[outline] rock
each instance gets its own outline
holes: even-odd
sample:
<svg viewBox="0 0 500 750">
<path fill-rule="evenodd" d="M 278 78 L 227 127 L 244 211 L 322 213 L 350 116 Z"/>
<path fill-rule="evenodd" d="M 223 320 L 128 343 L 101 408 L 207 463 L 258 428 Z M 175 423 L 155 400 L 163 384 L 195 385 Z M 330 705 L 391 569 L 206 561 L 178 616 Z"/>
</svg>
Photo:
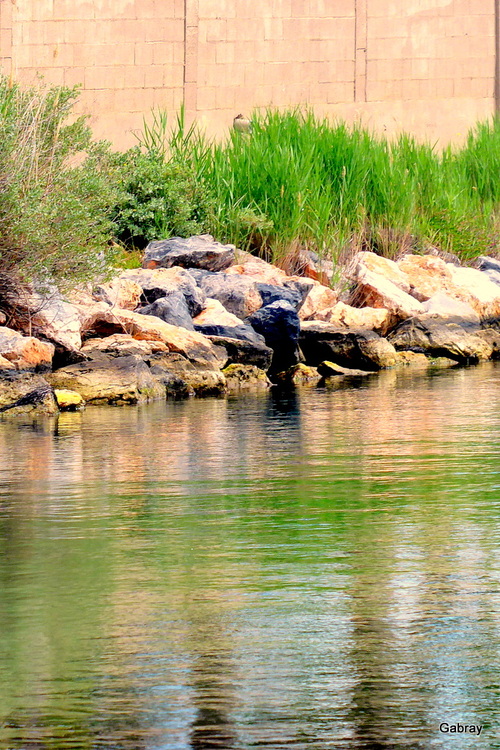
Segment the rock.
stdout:
<svg viewBox="0 0 500 750">
<path fill-rule="evenodd" d="M 168 346 L 160 341 L 140 340 L 134 339 L 130 334 L 114 334 L 105 338 L 93 338 L 86 341 L 81 350 L 83 354 L 90 358 L 94 358 L 100 354 L 105 354 L 111 356 L 123 356 L 136 355 L 146 358 L 154 353 L 169 351 Z"/>
<path fill-rule="evenodd" d="M 251 341 L 240 338 L 234 338 L 225 336 L 213 335 L 207 336 L 214 345 L 214 346 L 224 348 L 227 358 L 226 365 L 235 364 L 243 364 L 252 365 L 262 370 L 266 371 L 270 368 L 273 354 L 273 350 L 265 345 L 264 338 L 256 334 L 256 340 Z"/>
<path fill-rule="evenodd" d="M 75 411 L 83 409 L 85 405 L 84 400 L 80 394 L 75 391 L 60 389 L 55 389 L 54 393 L 58 406 L 61 411 Z"/>
<path fill-rule="evenodd" d="M 492 349 L 491 359 L 500 359 L 500 331 L 496 328 L 487 327 L 487 328 L 478 330 L 477 335 L 485 341 Z"/>
<path fill-rule="evenodd" d="M 456 299 L 443 292 L 438 292 L 421 304 L 425 314 L 420 317 L 434 316 L 443 319 L 453 320 L 455 322 L 464 321 L 462 322 L 474 323 L 479 327 L 480 321 L 480 316 L 469 303 Z"/>
<path fill-rule="evenodd" d="M 432 360 L 423 353 L 406 350 L 397 351 L 397 358 L 396 365 L 401 366 L 408 366 L 425 368 L 429 367 Z"/>
<path fill-rule="evenodd" d="M 302 363 L 299 363 L 285 371 L 278 373 L 276 377 L 276 382 L 281 385 L 290 387 L 301 386 L 314 386 L 318 384 L 321 379 L 317 369 L 306 365 Z"/>
<path fill-rule="evenodd" d="M 340 328 L 344 327 L 349 328 L 373 330 L 383 336 L 387 333 L 397 320 L 386 308 L 373 308 L 369 307 L 357 308 L 352 307 L 342 302 L 337 302 L 334 306 L 318 312 L 315 319 L 330 323 Z"/>
<path fill-rule="evenodd" d="M 291 276 L 286 279 L 284 286 L 300 296 L 303 303 L 313 286 L 317 286 L 317 282 L 312 279 L 303 277 Z"/>
<path fill-rule="evenodd" d="M 17 370 L 41 370 L 50 368 L 55 349 L 54 345 L 39 340 L 30 336 L 24 336 L 16 331 L 4 327 L 0 327 L 0 355 L 14 365 Z"/>
<path fill-rule="evenodd" d="M 11 362 L 2 356 L 0 354 L 0 372 L 5 370 L 9 371 L 10 370 L 16 370 L 16 366 Z"/>
<path fill-rule="evenodd" d="M 87 362 L 80 362 L 58 370 L 47 377 L 52 386 L 57 389 L 77 391 L 86 402 L 95 403 L 126 404 L 133 404 L 159 398 L 165 398 L 165 390 L 153 376 L 149 368 L 140 356 L 134 355 L 115 357 L 110 357 L 103 354 Z"/>
<path fill-rule="evenodd" d="M 167 297 L 174 292 L 180 292 L 184 295 L 191 317 L 198 315 L 203 309 L 205 305 L 205 295 L 197 285 L 196 280 L 190 272 L 182 268 L 160 268 L 155 270 L 145 269 L 130 269 L 122 272 L 118 279 L 132 281 L 140 286 L 142 290 L 141 303 L 145 305 L 154 303 L 157 299 Z"/>
<path fill-rule="evenodd" d="M 143 268 L 169 268 L 173 266 L 180 266 L 186 268 L 199 268 L 214 271 L 220 271 L 233 264 L 235 249 L 234 245 L 223 245 L 215 240 L 211 235 L 198 235 L 186 239 L 177 237 L 170 239 L 150 242 L 146 249 L 142 264 Z"/>
<path fill-rule="evenodd" d="M 452 275 L 446 262 L 439 257 L 428 255 L 414 255 L 410 254 L 403 257 L 397 264 L 405 279 L 404 290 L 409 292 L 413 297 L 422 302 L 427 300 L 440 292 L 443 293 L 452 281 Z M 402 285 L 398 284 L 399 287 L 403 289 Z"/>
<path fill-rule="evenodd" d="M 129 311 L 109 308 L 90 316 L 86 322 L 85 334 L 87 338 L 95 337 L 106 337 L 118 333 L 127 333 L 137 340 L 154 341 L 160 341 L 167 345 L 169 350 L 177 352 L 192 360 L 203 364 L 206 369 L 218 369 L 221 364 L 220 352 L 216 351 L 211 342 L 200 333 L 171 325 L 153 316 L 143 315 Z"/>
<path fill-rule="evenodd" d="M 7 315 L 3 312 L 0 309 L 0 326 L 2 326 L 6 324 L 7 320 Z"/>
<path fill-rule="evenodd" d="M 423 318 L 413 318 L 402 322 L 388 337 L 389 341 L 399 350 L 410 350 L 424 353 L 430 356 L 439 357 L 443 356 L 461 363 L 467 363 L 490 358 L 493 352 L 493 346 L 478 335 L 478 329 L 472 325 L 467 328 L 456 323 L 429 317 Z"/>
<path fill-rule="evenodd" d="M 272 385 L 264 371 L 252 365 L 236 364 L 231 364 L 222 371 L 226 379 L 227 387 L 228 392 L 237 392 L 243 390 L 266 390 Z"/>
<path fill-rule="evenodd" d="M 245 320 L 255 331 L 263 336 L 267 346 L 273 350 L 273 355 L 270 370 L 270 376 L 279 372 L 286 370 L 299 362 L 299 356 L 298 341 L 300 329 L 300 323 L 296 310 L 287 302 L 278 301 L 263 307 Z"/>
<path fill-rule="evenodd" d="M 172 325 L 182 327 L 188 330 L 195 330 L 187 303 L 184 296 L 181 291 L 174 291 L 167 296 L 156 299 L 153 303 L 138 309 L 137 313 L 144 315 L 150 315 L 155 316 Z"/>
<path fill-rule="evenodd" d="M 282 270 L 271 264 L 257 257 L 251 256 L 242 263 L 234 265 L 227 269 L 227 273 L 231 275 L 234 274 L 245 276 L 258 283 L 269 285 L 283 285 L 288 278 L 286 273 Z"/>
<path fill-rule="evenodd" d="M 105 302 L 110 305 L 123 309 L 134 310 L 139 306 L 142 293 L 142 288 L 138 283 L 129 278 L 122 276 L 118 276 L 110 282 L 106 284 L 98 285 L 95 289 L 93 295 L 96 300 Z"/>
<path fill-rule="evenodd" d="M 0 406 L 5 415 L 32 414 L 54 415 L 59 411 L 50 385 L 45 378 L 40 375 L 31 373 L 13 371 L 11 372 L 3 372 L 0 381 Z"/>
<path fill-rule="evenodd" d="M 265 347 L 265 342 L 263 337 L 258 334 L 250 325 L 246 324 L 239 318 L 226 310 L 218 300 L 207 298 L 207 305 L 204 311 L 193 320 L 195 330 L 209 337 L 221 337 L 227 339 L 239 339 L 254 344 L 259 348 Z"/>
<path fill-rule="evenodd" d="M 486 256 L 481 256 L 476 259 L 476 265 L 479 270 L 483 272 L 488 276 L 489 280 L 498 285 L 500 285 L 500 261 L 496 259 Z"/>
<path fill-rule="evenodd" d="M 410 294 L 411 288 L 411 284 L 405 271 L 403 271 L 399 264 L 391 260 L 371 252 L 366 251 L 357 253 L 352 260 L 348 269 L 348 275 L 355 282 L 360 273 L 368 271 L 382 277 L 393 284 L 403 292 Z M 413 257 L 423 257 L 421 256 L 410 256 Z M 405 255 L 405 260 L 409 257 Z"/>
<path fill-rule="evenodd" d="M 243 319 L 255 312 L 262 306 L 262 299 L 258 291 L 257 284 L 252 278 L 236 274 L 222 273 L 214 273 L 203 277 L 200 282 L 200 286 L 206 296 L 218 300 L 227 311 Z"/>
<path fill-rule="evenodd" d="M 488 274 L 474 268 L 466 268 L 458 266 L 453 263 L 445 263 L 440 257 L 407 255 L 399 263 L 400 270 L 404 272 L 410 285 L 410 295 L 421 301 L 425 301 L 439 293 L 471 306 L 480 317 L 485 320 L 500 316 L 500 290 L 499 285 L 492 281 Z"/>
<path fill-rule="evenodd" d="M 371 330 L 352 330 L 340 329 L 328 323 L 316 321 L 306 321 L 301 323 L 300 340 L 300 346 L 307 364 L 317 366 L 324 361 L 332 361 L 344 367 L 365 370 L 377 370 L 392 366 L 396 363 L 397 357 L 394 347 L 387 341 Z"/>
<path fill-rule="evenodd" d="M 81 320 L 82 312 L 79 306 L 65 301 L 57 290 L 52 290 L 47 296 L 34 292 L 20 298 L 16 311 L 16 321 L 25 333 L 49 340 L 65 351 L 76 352 L 81 348 Z"/>
<path fill-rule="evenodd" d="M 277 301 L 284 301 L 290 303 L 297 311 L 303 302 L 302 294 L 297 290 L 284 286 L 277 286 L 270 284 L 258 283 L 257 288 L 262 300 L 262 306 L 265 306 Z"/>
<path fill-rule="evenodd" d="M 367 307 L 386 308 L 397 320 L 404 320 L 419 314 L 423 312 L 421 303 L 389 279 L 372 270 L 362 263 L 358 263 L 350 272 L 354 285 L 348 301 L 352 307 Z M 393 272 L 391 276 L 399 281 L 401 273 L 398 268 L 399 276 Z M 372 255 L 372 253 L 358 253 L 358 255 Z M 409 289 L 409 283 L 403 285 Z"/>
<path fill-rule="evenodd" d="M 189 361 L 186 357 L 174 352 L 163 354 L 154 354 L 149 360 L 152 374 L 159 383 L 166 384 L 171 383 L 172 376 L 181 380 L 185 389 L 197 396 L 214 396 L 223 395 L 226 390 L 226 379 L 220 370 L 209 369 Z"/>
<path fill-rule="evenodd" d="M 332 289 L 315 281 L 310 287 L 302 305 L 300 306 L 299 313 L 300 320 L 308 320 L 317 317 L 317 313 L 321 311 L 334 306 L 338 301 L 338 294 Z"/>
<path fill-rule="evenodd" d="M 374 374 L 378 371 L 374 370 L 362 370 L 344 367 L 330 361 L 324 361 L 318 365 L 317 372 L 325 379 L 340 376 L 349 376 L 356 377 Z"/>
<path fill-rule="evenodd" d="M 205 307 L 202 312 L 193 319 L 193 324 L 199 328 L 218 326 L 228 328 L 234 328 L 242 325 L 242 319 L 232 313 L 228 312 L 220 301 L 207 297 Z"/>
<path fill-rule="evenodd" d="M 454 287 L 454 296 L 463 301 L 468 302 L 485 321 L 498 319 L 500 316 L 500 286 L 491 280 L 487 274 L 474 268 L 457 267 L 451 264 L 447 264 L 451 272 L 452 280 Z"/>
</svg>

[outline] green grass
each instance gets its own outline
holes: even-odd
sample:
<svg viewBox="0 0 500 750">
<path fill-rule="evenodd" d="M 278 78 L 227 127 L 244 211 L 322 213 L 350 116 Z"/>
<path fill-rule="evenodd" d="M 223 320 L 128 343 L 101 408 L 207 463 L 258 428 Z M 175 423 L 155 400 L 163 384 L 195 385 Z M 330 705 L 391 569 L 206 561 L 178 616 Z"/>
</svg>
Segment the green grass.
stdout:
<svg viewBox="0 0 500 750">
<path fill-rule="evenodd" d="M 210 231 L 220 240 L 233 242 L 240 247 L 264 254 L 278 262 L 290 253 L 305 247 L 337 261 L 359 249 L 369 249 L 393 258 L 404 251 L 425 252 L 430 246 L 459 255 L 462 260 L 468 260 L 480 254 L 497 250 L 500 195 L 500 120 L 478 124 L 461 148 L 438 151 L 433 145 L 420 143 L 407 134 L 392 142 L 363 128 L 319 119 L 310 113 L 269 111 L 253 116 L 253 133 L 249 136 L 232 132 L 224 143 L 209 142 L 193 127 L 185 132 L 183 117 L 179 118 L 169 136 L 166 119 L 158 118 L 145 130 L 143 144 L 149 152 L 182 159 L 203 186 L 214 208 L 207 220 Z"/>
</svg>

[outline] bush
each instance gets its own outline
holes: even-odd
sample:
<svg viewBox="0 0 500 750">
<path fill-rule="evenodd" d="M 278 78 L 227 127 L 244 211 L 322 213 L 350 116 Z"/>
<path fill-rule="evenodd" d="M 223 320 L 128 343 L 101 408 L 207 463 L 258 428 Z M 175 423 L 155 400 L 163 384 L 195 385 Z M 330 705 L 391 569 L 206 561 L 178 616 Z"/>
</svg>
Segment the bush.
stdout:
<svg viewBox="0 0 500 750">
<path fill-rule="evenodd" d="M 186 131 L 183 107 L 181 108 L 173 127 L 169 127 L 167 114 L 163 112 L 153 112 L 151 125 L 144 121 L 143 131 L 138 137 L 139 145 L 124 154 L 119 160 L 123 176 L 123 194 L 115 209 L 114 218 L 117 238 L 129 247 L 144 248 L 149 241 L 175 236 L 186 237 L 208 231 L 213 226 L 214 204 L 211 190 L 206 186 L 203 176 L 204 157 L 208 154 L 209 147 L 194 125 Z"/>
<path fill-rule="evenodd" d="M 117 239 L 130 247 L 144 248 L 149 241 L 176 236 L 186 237 L 207 231 L 209 224 L 208 218 L 212 208 L 212 202 L 203 189 L 192 170 L 175 157 L 169 158 L 154 152 L 142 153 L 138 146 L 125 154 L 119 161 L 124 176 L 123 193 L 115 208 L 114 224 Z"/>
<path fill-rule="evenodd" d="M 108 259 L 108 247 L 113 227 L 109 217 L 111 206 L 117 201 L 117 175 L 107 144 L 94 141 L 84 116 L 68 121 L 78 94 L 78 88 L 36 86 L 24 89 L 3 77 L 0 81 L 0 257 L 3 274 L 19 281 L 55 282 L 64 285 L 72 285 L 105 272 Z"/>
</svg>

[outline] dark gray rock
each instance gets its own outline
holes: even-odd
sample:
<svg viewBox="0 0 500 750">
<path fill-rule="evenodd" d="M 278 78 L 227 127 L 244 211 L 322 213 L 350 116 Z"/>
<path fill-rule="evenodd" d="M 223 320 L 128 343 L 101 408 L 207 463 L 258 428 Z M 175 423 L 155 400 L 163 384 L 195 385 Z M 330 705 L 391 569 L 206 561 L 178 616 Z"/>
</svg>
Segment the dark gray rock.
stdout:
<svg viewBox="0 0 500 750">
<path fill-rule="evenodd" d="M 290 303 L 297 311 L 302 304 L 303 298 L 302 293 L 295 289 L 284 286 L 279 286 L 271 284 L 257 283 L 257 289 L 262 299 L 262 306 L 266 306 L 277 301 L 284 301 Z"/>
<path fill-rule="evenodd" d="M 209 235 L 198 235 L 186 239 L 177 237 L 165 240 L 153 241 L 147 246 L 142 264 L 144 268 L 169 268 L 173 266 L 180 266 L 186 268 L 199 268 L 211 271 L 220 271 L 230 266 L 234 260 L 235 247 L 231 245 L 223 245 L 215 240 Z"/>
<path fill-rule="evenodd" d="M 304 277 L 297 277 L 293 279 L 288 279 L 284 284 L 285 288 L 289 289 L 292 293 L 297 294 L 300 298 L 300 302 L 298 308 L 299 309 L 305 300 L 311 288 L 315 282 L 311 279 Z"/>
<path fill-rule="evenodd" d="M 247 323 L 253 327 L 255 331 L 264 337 L 266 345 L 273 350 L 273 357 L 269 372 L 270 376 L 287 369 L 298 363 L 300 358 L 298 343 L 300 328 L 300 322 L 296 311 L 290 303 L 283 301 L 278 301 L 261 308 L 246 319 Z"/>
<path fill-rule="evenodd" d="M 151 315 L 157 317 L 170 324 L 191 330 L 195 330 L 185 296 L 181 291 L 174 291 L 167 296 L 158 298 L 152 303 L 146 306 L 139 308 L 136 312 L 145 315 Z"/>
<path fill-rule="evenodd" d="M 209 335 L 208 337 L 215 346 L 224 348 L 227 354 L 227 362 L 226 366 L 230 364 L 243 364 L 252 365 L 266 371 L 270 368 L 273 354 L 273 350 L 264 343 L 263 337 L 256 335 L 255 340 L 251 340 L 227 336 Z"/>
<path fill-rule="evenodd" d="M 207 297 L 213 298 L 219 301 L 224 306 L 226 310 L 243 319 L 252 314 L 262 306 L 262 299 L 259 293 L 256 282 L 249 277 L 237 274 L 214 273 L 201 278 L 200 283 L 201 289 Z"/>
<path fill-rule="evenodd" d="M 329 361 L 347 368 L 372 371 L 392 366 L 396 363 L 397 357 L 394 346 L 373 331 L 365 329 L 361 330 L 340 329 L 328 323 L 317 321 L 308 321 L 302 323 L 299 342 L 301 349 L 307 364 L 318 367 L 323 361 Z"/>
<path fill-rule="evenodd" d="M 397 350 L 407 350 L 424 353 L 429 356 L 436 357 L 446 357 L 461 363 L 471 363 L 490 358 L 493 353 L 493 344 L 480 334 L 480 328 L 472 323 L 460 323 L 449 318 L 443 319 L 428 317 L 413 317 L 402 322 L 388 335 L 388 340 L 394 345 Z"/>
</svg>

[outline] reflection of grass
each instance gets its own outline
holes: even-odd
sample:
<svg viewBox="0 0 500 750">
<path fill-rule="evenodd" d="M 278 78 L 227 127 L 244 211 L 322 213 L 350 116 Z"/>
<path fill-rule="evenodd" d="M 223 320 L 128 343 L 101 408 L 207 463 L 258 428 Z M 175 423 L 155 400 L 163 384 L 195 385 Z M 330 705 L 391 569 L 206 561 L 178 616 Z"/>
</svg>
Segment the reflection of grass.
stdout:
<svg viewBox="0 0 500 750">
<path fill-rule="evenodd" d="M 211 219 L 211 230 L 219 239 L 233 242 L 241 247 L 266 253 L 276 260 L 301 248 L 308 248 L 337 260 L 357 249 L 370 249 L 391 257 L 408 250 L 419 252 L 431 245 L 442 251 L 452 251 L 466 259 L 496 247 L 497 216 L 500 197 L 500 121 L 495 120 L 477 125 L 461 149 L 448 148 L 440 153 L 430 144 L 419 144 L 412 136 L 404 135 L 391 142 L 360 127 L 320 120 L 311 113 L 269 111 L 254 115 L 252 137 L 243 137 L 235 132 L 222 144 L 209 143 L 192 127 L 185 136 L 175 130 L 183 127 L 181 117 L 169 138 L 171 153 L 191 167 L 213 197 L 216 208 Z"/>
</svg>

